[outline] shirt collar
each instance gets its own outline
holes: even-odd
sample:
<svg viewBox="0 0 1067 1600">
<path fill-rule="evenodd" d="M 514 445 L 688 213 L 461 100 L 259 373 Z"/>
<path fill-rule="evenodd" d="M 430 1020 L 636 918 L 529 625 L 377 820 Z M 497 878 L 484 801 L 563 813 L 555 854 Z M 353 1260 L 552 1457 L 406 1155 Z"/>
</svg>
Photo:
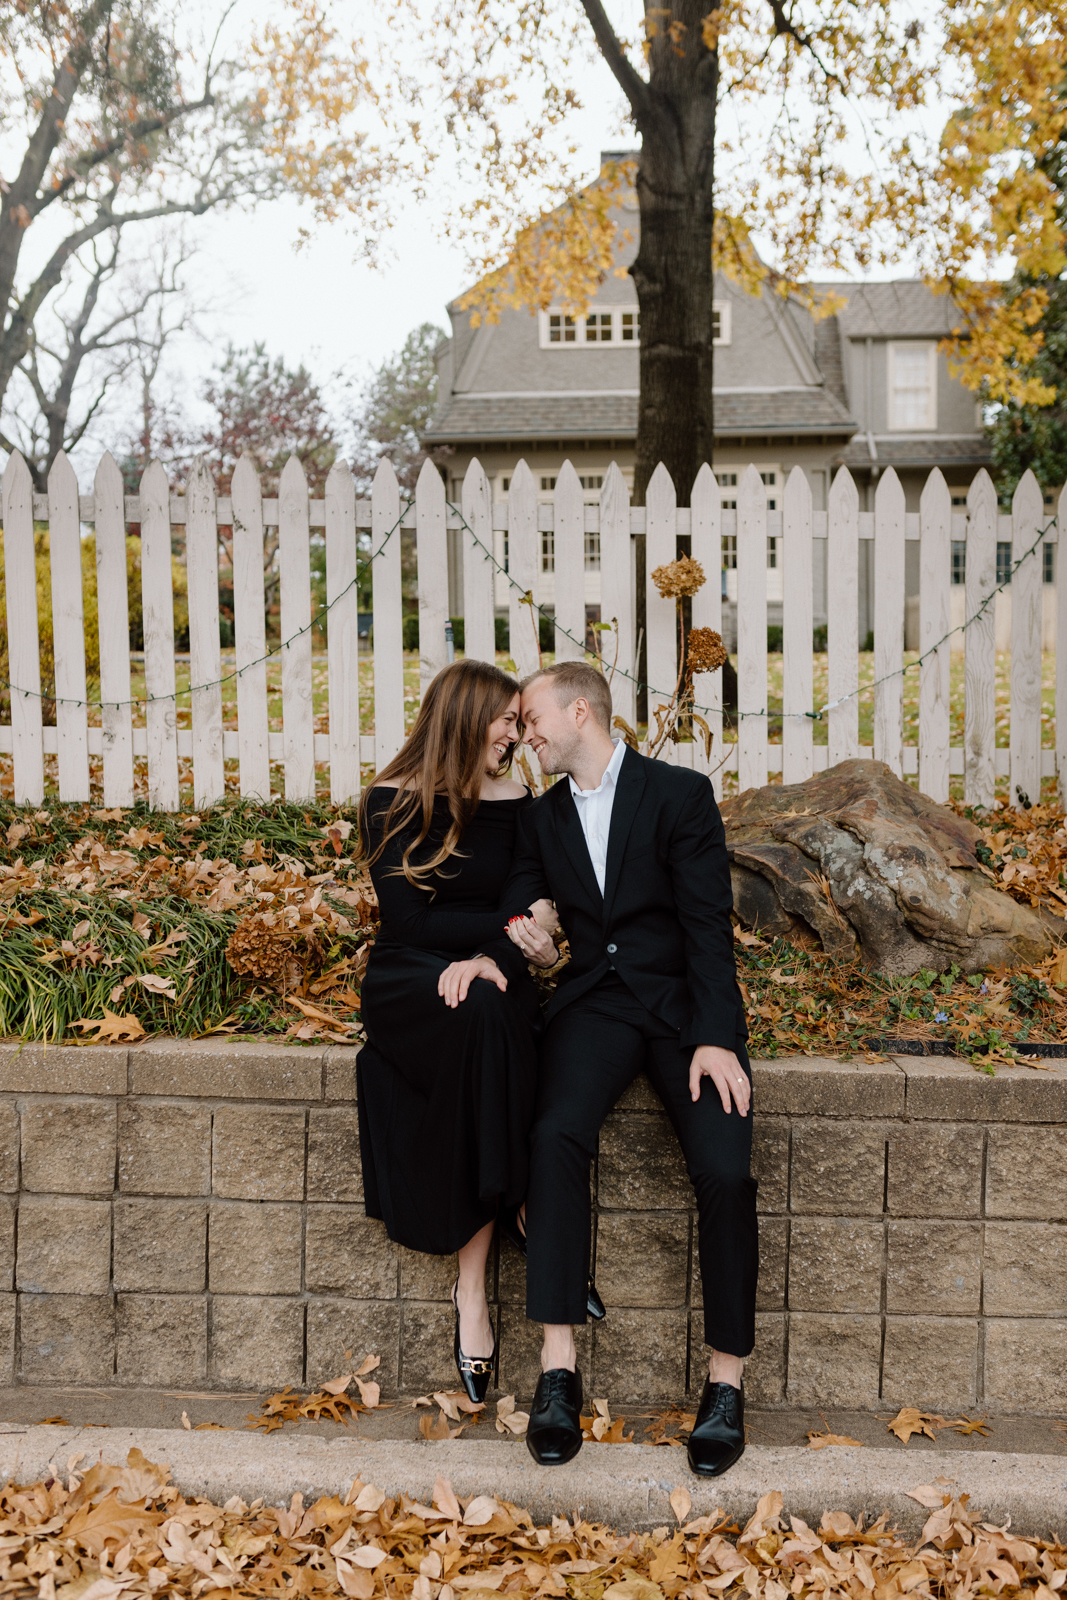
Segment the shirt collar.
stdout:
<svg viewBox="0 0 1067 1600">
<path fill-rule="evenodd" d="M 573 777 L 569 777 L 571 795 L 577 799 L 588 799 L 616 785 L 626 747 L 622 739 L 613 740 L 614 752 L 604 773 L 600 783 L 594 790 L 582 790 L 576 784 Z"/>
</svg>

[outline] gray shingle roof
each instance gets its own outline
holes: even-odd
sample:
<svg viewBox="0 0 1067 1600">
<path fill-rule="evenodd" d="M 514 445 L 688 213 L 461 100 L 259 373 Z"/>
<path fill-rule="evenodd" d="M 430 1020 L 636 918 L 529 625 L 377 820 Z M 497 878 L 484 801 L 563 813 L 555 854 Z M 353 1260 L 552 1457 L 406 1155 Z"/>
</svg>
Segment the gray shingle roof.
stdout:
<svg viewBox="0 0 1067 1600">
<path fill-rule="evenodd" d="M 934 437 L 922 438 L 899 437 L 895 438 L 876 437 L 877 463 L 880 467 L 918 467 L 931 469 L 935 466 L 963 466 L 974 467 L 990 464 L 992 457 L 989 439 L 977 433 L 973 438 Z M 872 463 L 866 434 L 858 434 L 835 458 L 835 462 L 849 466 L 869 467 Z"/>
<path fill-rule="evenodd" d="M 952 301 L 947 296 L 937 295 L 919 279 L 859 284 L 825 284 L 816 286 L 840 295 L 848 301 L 838 314 L 842 333 L 846 338 L 873 337 L 943 337 L 952 332 L 960 320 Z"/>
<path fill-rule="evenodd" d="M 450 396 L 424 435 L 427 444 L 462 443 L 494 439 L 579 438 L 636 437 L 638 396 L 627 394 L 563 394 L 517 394 L 488 397 L 468 394 Z M 715 394 L 715 430 L 717 436 L 811 432 L 850 435 L 857 425 L 838 399 L 823 388 L 721 393 Z"/>
</svg>

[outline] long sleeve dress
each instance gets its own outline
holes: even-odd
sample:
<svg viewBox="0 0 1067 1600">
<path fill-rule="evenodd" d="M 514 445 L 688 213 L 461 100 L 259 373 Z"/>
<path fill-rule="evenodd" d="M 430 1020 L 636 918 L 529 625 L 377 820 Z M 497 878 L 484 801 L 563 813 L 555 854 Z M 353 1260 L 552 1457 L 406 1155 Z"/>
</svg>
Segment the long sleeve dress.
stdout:
<svg viewBox="0 0 1067 1600">
<path fill-rule="evenodd" d="M 452 1254 L 496 1215 L 498 1204 L 518 1204 L 527 1189 L 528 1134 L 534 1110 L 540 1013 L 536 990 L 521 954 L 501 937 L 508 915 L 497 907 L 513 858 L 517 815 L 532 799 L 526 797 L 481 802 L 456 851 L 430 881 L 436 893 L 412 885 L 399 870 L 402 853 L 418 830 L 398 833 L 370 870 L 383 918 L 363 982 L 361 1012 L 367 1040 L 358 1058 L 357 1093 L 366 1213 L 384 1220 L 390 1238 L 409 1248 L 432 1254 Z M 437 993 L 438 976 L 450 963 L 482 952 L 489 944 L 509 981 L 504 994 L 490 981 L 475 979 L 465 1000 L 452 1010 Z M 437 796 L 431 834 L 414 856 L 416 862 L 434 854 L 451 823 L 447 799 Z M 384 816 L 395 791 L 384 788 L 369 803 L 367 845 L 372 853 L 382 837 Z"/>
</svg>

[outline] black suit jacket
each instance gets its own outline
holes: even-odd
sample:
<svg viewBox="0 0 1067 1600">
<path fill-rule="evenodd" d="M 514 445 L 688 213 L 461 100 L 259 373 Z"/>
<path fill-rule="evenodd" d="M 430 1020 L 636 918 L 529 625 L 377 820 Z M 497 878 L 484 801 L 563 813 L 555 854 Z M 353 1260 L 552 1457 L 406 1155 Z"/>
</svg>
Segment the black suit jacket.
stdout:
<svg viewBox="0 0 1067 1600">
<path fill-rule="evenodd" d="M 731 920 L 732 892 L 723 826 L 709 779 L 691 771 L 646 758 L 628 748 L 621 765 L 610 822 L 604 894 L 600 892 L 568 780 L 563 777 L 519 817 L 515 862 L 500 902 L 503 910 L 544 896 L 554 900 L 572 953 L 546 1010 L 548 1019 L 603 978 L 612 965 L 647 1010 L 679 1030 L 682 1046 L 716 1045 L 731 1049 L 748 1035 L 737 984 Z M 508 966 L 518 953 L 509 940 L 486 951 Z"/>
</svg>

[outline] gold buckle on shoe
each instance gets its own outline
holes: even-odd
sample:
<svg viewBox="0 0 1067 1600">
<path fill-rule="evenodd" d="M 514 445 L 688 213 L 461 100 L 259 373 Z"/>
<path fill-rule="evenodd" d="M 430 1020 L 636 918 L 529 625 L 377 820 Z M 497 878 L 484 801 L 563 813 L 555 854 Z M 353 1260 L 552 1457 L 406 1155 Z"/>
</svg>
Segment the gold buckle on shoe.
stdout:
<svg viewBox="0 0 1067 1600">
<path fill-rule="evenodd" d="M 487 1375 L 493 1371 L 493 1358 L 476 1358 L 462 1357 L 459 1363 L 460 1370 L 475 1376 Z"/>
</svg>

